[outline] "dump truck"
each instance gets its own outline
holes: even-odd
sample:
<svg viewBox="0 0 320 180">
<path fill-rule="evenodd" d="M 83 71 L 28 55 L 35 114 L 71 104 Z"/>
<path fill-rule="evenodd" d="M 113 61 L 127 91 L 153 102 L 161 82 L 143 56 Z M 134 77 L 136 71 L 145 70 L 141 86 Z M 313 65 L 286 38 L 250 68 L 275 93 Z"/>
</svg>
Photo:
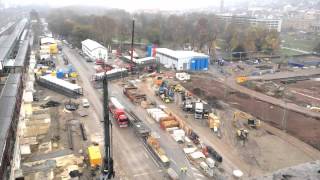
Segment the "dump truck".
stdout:
<svg viewBox="0 0 320 180">
<path fill-rule="evenodd" d="M 102 164 L 102 157 L 99 146 L 95 146 L 91 145 L 93 146 L 89 146 L 87 150 L 88 150 L 88 155 L 90 167 L 94 169 L 97 168 L 99 168 Z"/>
<path fill-rule="evenodd" d="M 137 87 L 133 86 L 125 86 L 123 90 L 123 94 L 129 98 L 132 102 L 137 103 L 141 103 L 141 102 L 146 100 L 146 94 L 141 93 L 138 89 Z"/>
<path fill-rule="evenodd" d="M 186 97 L 183 103 L 182 107 L 183 111 L 189 112 L 193 112 L 194 109 L 194 105 L 191 98 L 187 97 Z"/>
<path fill-rule="evenodd" d="M 199 119 L 203 118 L 203 103 L 201 102 L 196 102 L 195 105 L 195 114 L 194 115 L 195 119 Z"/>
<path fill-rule="evenodd" d="M 214 114 L 215 113 L 210 113 L 208 117 L 208 120 L 207 121 L 210 129 L 214 132 L 218 132 L 218 131 L 220 127 L 220 121 L 219 117 Z"/>
<path fill-rule="evenodd" d="M 126 115 L 124 106 L 114 97 L 110 97 L 109 102 L 109 110 L 112 114 L 113 117 L 116 121 L 120 128 L 121 127 L 128 127 L 128 123 L 129 121 L 127 115 Z"/>
</svg>

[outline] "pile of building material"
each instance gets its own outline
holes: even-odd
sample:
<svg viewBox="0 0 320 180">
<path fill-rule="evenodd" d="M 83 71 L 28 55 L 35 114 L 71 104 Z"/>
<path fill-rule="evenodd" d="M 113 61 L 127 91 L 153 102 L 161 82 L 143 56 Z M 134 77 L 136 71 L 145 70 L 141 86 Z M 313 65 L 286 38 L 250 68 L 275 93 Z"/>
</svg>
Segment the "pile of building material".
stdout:
<svg viewBox="0 0 320 180">
<path fill-rule="evenodd" d="M 307 179 L 314 180 L 319 179 L 320 175 L 319 174 L 320 161 L 318 160 L 316 161 L 314 161 L 297 165 L 295 166 L 282 169 L 278 170 L 274 172 L 263 176 L 251 178 L 251 180 L 265 180 L 284 179 L 290 179 L 294 180 Z"/>
<path fill-rule="evenodd" d="M 124 87 L 123 91 L 124 95 L 126 95 L 132 102 L 137 103 L 141 103 L 142 101 L 146 101 L 146 94 L 140 92 L 137 87 L 133 86 L 128 86 Z"/>
<path fill-rule="evenodd" d="M 181 81 L 184 81 L 192 79 L 190 78 L 190 74 L 183 72 L 181 73 L 176 73 L 176 78 Z"/>
<path fill-rule="evenodd" d="M 154 155 L 156 156 L 157 160 L 159 160 L 163 166 L 168 167 L 170 165 L 170 161 L 166 155 L 165 151 L 160 147 L 160 145 L 159 140 L 155 137 L 151 135 L 148 137 L 147 137 L 146 141 L 149 148 L 153 154 Z"/>
</svg>

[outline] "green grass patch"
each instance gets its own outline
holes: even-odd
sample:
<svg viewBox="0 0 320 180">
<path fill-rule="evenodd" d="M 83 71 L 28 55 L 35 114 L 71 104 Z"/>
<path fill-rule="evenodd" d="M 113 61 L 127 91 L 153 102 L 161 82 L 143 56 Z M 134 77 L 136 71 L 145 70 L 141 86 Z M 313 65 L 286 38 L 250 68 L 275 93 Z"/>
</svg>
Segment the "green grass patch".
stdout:
<svg viewBox="0 0 320 180">
<path fill-rule="evenodd" d="M 280 49 L 280 55 L 283 56 L 290 56 L 303 54 L 303 53 L 288 49 Z"/>
<path fill-rule="evenodd" d="M 281 36 L 281 40 L 285 42 L 282 42 L 282 46 L 297 49 L 307 51 L 313 51 L 314 48 L 319 41 L 320 43 L 320 37 L 316 35 L 300 34 L 282 34 Z"/>
</svg>

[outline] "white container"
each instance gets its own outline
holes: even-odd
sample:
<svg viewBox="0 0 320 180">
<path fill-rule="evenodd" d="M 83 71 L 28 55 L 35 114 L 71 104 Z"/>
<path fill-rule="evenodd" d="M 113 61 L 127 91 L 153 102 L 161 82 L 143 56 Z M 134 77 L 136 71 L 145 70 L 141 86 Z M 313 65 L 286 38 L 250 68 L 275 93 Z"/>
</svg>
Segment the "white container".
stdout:
<svg viewBox="0 0 320 180">
<path fill-rule="evenodd" d="M 161 118 L 164 118 L 169 116 L 166 114 L 158 114 L 155 118 L 156 121 L 159 122 Z"/>
<path fill-rule="evenodd" d="M 164 114 L 164 112 L 160 110 L 155 110 L 151 112 L 151 115 L 154 119 L 156 115 L 159 114 Z"/>
<path fill-rule="evenodd" d="M 151 116 L 154 112 L 157 112 L 162 111 L 158 108 L 149 108 L 151 109 L 147 109 L 148 114 Z"/>
<path fill-rule="evenodd" d="M 174 130 L 173 133 L 174 135 L 184 137 L 185 135 L 185 131 L 181 129 L 177 129 L 179 130 Z"/>
<path fill-rule="evenodd" d="M 210 168 L 214 168 L 215 164 L 215 161 L 211 158 L 206 158 L 206 162 Z"/>
<path fill-rule="evenodd" d="M 209 167 L 205 162 L 201 162 L 200 165 L 200 166 L 204 171 L 208 171 Z"/>
</svg>

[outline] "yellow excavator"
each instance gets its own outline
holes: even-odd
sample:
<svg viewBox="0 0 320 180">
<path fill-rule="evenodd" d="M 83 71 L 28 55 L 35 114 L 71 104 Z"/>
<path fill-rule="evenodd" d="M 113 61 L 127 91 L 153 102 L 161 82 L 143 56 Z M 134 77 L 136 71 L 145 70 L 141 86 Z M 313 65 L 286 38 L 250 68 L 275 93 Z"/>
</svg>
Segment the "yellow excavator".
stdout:
<svg viewBox="0 0 320 180">
<path fill-rule="evenodd" d="M 244 112 L 239 111 L 235 111 L 237 112 L 234 112 L 234 116 L 233 121 L 234 125 L 236 124 L 239 118 L 246 119 L 247 121 L 248 126 L 252 128 L 256 128 L 260 127 L 261 123 L 261 121 L 252 116 L 251 115 Z"/>
<path fill-rule="evenodd" d="M 239 76 L 236 78 L 236 82 L 239 84 L 246 82 L 248 79 L 246 76 Z"/>
</svg>

